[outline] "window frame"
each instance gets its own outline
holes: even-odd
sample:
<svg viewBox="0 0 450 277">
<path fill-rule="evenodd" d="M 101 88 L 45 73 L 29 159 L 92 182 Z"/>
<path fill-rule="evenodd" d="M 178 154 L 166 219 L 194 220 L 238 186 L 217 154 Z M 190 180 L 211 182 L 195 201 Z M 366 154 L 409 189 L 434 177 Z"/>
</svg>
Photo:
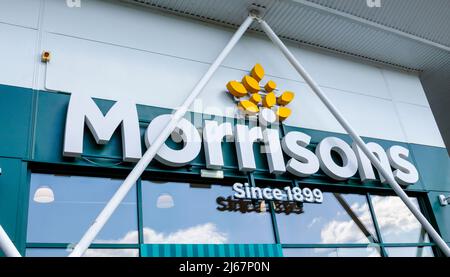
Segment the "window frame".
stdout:
<svg viewBox="0 0 450 277">
<path fill-rule="evenodd" d="M 125 170 L 108 169 L 93 167 L 82 167 L 78 168 L 61 166 L 62 165 L 50 165 L 36 164 L 29 164 L 28 171 L 27 190 L 28 194 L 27 201 L 29 201 L 29 196 L 31 187 L 31 174 L 37 173 L 46 174 L 52 174 L 72 176 L 87 177 L 114 178 L 125 178 L 127 175 Z M 141 239 L 140 241 L 139 204 L 139 198 L 138 187 L 136 187 L 137 224 L 138 238 L 138 243 L 116 244 L 118 243 L 92 243 L 89 247 L 89 249 L 137 249 L 140 257 L 140 247 Z M 31 242 L 25 241 L 25 255 L 26 253 L 26 249 L 66 249 L 73 246 L 73 243 L 61 242 L 54 243 L 38 242 Z M 29 212 L 29 202 L 26 202 L 26 217 L 28 220 Z M 28 223 L 25 226 L 25 238 L 27 237 L 28 227 Z M 96 168 L 95 172 L 92 168 Z"/>
<path fill-rule="evenodd" d="M 136 181 L 137 217 L 138 243 L 130 244 L 115 244 L 95 243 L 91 244 L 90 249 L 138 249 L 140 257 L 141 253 L 140 245 L 144 244 L 143 231 L 142 180 L 149 181 L 170 181 L 175 182 L 179 180 L 183 182 L 206 183 L 219 183 L 223 185 L 231 185 L 235 182 L 247 182 L 252 186 L 259 184 L 277 184 L 299 186 L 307 185 L 328 192 L 353 193 L 365 195 L 374 224 L 375 232 L 379 239 L 380 257 L 387 257 L 386 247 L 420 247 L 431 246 L 433 253 L 436 257 L 442 256 L 434 242 L 424 243 L 385 243 L 382 238 L 378 222 L 373 207 L 371 199 L 371 195 L 386 196 L 396 196 L 392 190 L 384 187 L 376 188 L 358 187 L 341 184 L 304 182 L 300 179 L 276 179 L 258 178 L 252 173 L 243 173 L 235 171 L 232 176 L 227 176 L 223 179 L 201 178 L 198 173 L 194 171 L 190 174 L 185 172 L 169 172 L 164 169 L 160 170 L 152 168 L 144 172 L 140 178 Z M 96 177 L 119 178 L 124 178 L 129 174 L 129 169 L 121 165 L 113 165 L 109 167 L 89 166 L 77 166 L 62 164 L 28 163 L 27 193 L 30 194 L 30 186 L 31 174 L 36 173 L 70 175 Z M 271 200 L 269 207 L 275 244 L 280 244 L 282 248 L 365 248 L 369 246 L 369 243 L 365 244 L 345 243 L 341 244 L 284 244 L 280 242 L 279 230 L 274 209 Z M 414 191 L 406 191 L 409 196 L 417 198 L 421 210 L 427 219 L 431 221 L 435 227 L 436 223 L 430 212 L 430 204 L 427 202 L 426 193 Z M 40 248 L 44 249 L 49 248 L 66 248 L 72 245 L 69 243 L 38 243 L 26 241 L 25 248 Z M 28 219 L 28 209 L 29 203 L 27 202 L 25 215 Z M 25 225 L 25 237 L 29 226 Z M 196 167 L 196 165 L 191 165 L 187 168 Z"/>
</svg>

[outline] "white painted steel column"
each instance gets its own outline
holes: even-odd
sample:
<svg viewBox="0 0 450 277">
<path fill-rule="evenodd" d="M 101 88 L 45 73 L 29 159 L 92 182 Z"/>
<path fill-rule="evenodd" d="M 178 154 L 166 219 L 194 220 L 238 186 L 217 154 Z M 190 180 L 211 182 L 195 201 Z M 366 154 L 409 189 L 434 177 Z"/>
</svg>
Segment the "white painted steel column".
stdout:
<svg viewBox="0 0 450 277">
<path fill-rule="evenodd" d="M 69 256 L 72 257 L 79 257 L 83 255 L 97 235 L 101 230 L 121 202 L 153 159 L 155 155 L 173 131 L 181 118 L 185 115 L 189 107 L 197 97 L 223 61 L 240 39 L 245 32 L 254 20 L 254 15 L 249 15 L 235 33 L 222 51 L 211 65 L 208 70 L 196 85 L 190 94 L 179 109 L 173 114 L 171 120 L 151 146 L 147 150 L 142 157 L 104 208 L 76 246 Z"/>
<path fill-rule="evenodd" d="M 17 249 L 7 234 L 4 230 L 2 226 L 0 224 L 0 249 L 2 249 L 4 253 L 7 257 L 21 257 L 21 256 Z"/>
<path fill-rule="evenodd" d="M 266 34 L 277 47 L 281 50 L 284 55 L 320 99 L 347 132 L 353 140 L 361 149 L 376 168 L 388 182 L 392 188 L 410 210 L 437 245 L 446 256 L 450 258 L 450 249 L 448 246 L 420 211 L 413 203 L 397 182 L 395 180 L 393 176 L 386 171 L 380 162 L 376 157 L 366 146 L 364 142 L 329 99 L 322 91 L 316 82 L 312 78 L 289 50 L 265 21 L 258 18 L 257 20 Z"/>
</svg>

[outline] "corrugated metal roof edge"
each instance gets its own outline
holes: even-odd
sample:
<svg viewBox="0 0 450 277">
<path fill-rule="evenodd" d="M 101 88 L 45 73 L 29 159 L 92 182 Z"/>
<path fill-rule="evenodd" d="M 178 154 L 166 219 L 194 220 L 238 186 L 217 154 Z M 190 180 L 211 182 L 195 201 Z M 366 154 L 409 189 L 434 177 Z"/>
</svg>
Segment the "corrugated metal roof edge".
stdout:
<svg viewBox="0 0 450 277">
<path fill-rule="evenodd" d="M 386 66 L 402 70 L 409 72 L 415 72 L 420 73 L 423 71 L 421 69 L 408 67 L 398 64 L 385 61 L 362 55 L 357 54 L 342 50 L 313 43 L 307 41 L 299 40 L 294 38 L 283 36 L 279 36 L 288 41 L 301 44 L 302 45 L 307 46 L 336 54 L 353 57 L 359 60 L 363 60 L 380 65 Z M 128 0 L 120 0 L 123 4 L 128 5 L 132 7 L 137 5 L 167 13 L 169 13 L 178 16 L 184 16 L 196 20 L 221 26 L 235 29 L 239 27 L 239 25 L 234 23 L 224 21 L 192 13 L 189 13 L 182 11 L 146 2 L 142 2 L 138 0 L 134 0 L 131 2 Z M 254 28 L 250 28 L 249 30 L 254 33 L 263 34 L 261 30 Z"/>
</svg>

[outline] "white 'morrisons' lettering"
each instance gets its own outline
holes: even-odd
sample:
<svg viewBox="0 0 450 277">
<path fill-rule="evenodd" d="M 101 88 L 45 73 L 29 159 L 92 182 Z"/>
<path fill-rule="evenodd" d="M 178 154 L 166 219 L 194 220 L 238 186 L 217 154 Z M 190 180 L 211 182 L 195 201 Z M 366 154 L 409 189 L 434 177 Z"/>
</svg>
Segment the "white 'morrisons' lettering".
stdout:
<svg viewBox="0 0 450 277">
<path fill-rule="evenodd" d="M 201 148 L 201 138 L 197 130 L 193 124 L 184 118 L 182 118 L 178 123 L 173 134 L 183 142 L 183 148 L 179 150 L 171 149 L 167 144 L 163 144 L 155 156 L 158 161 L 166 165 L 176 167 L 184 166 L 196 158 L 200 152 Z M 164 128 L 169 122 L 172 115 L 168 114 L 157 116 L 152 120 L 147 129 L 145 135 L 145 141 L 147 148 L 155 141 Z"/>
<path fill-rule="evenodd" d="M 311 137 L 303 133 L 294 131 L 286 134 L 282 141 L 282 147 L 284 151 L 291 159 L 287 163 L 286 167 L 287 171 L 294 175 L 301 177 L 307 177 L 315 173 L 319 170 L 319 162 L 316 156 L 310 150 L 306 149 L 307 145 L 310 143 Z"/>
<path fill-rule="evenodd" d="M 273 174 L 283 174 L 286 170 L 283 153 L 281 147 L 279 135 L 279 131 L 275 129 L 265 128 L 263 132 L 264 149 L 266 153 L 269 168 L 269 172 Z"/>
<path fill-rule="evenodd" d="M 219 125 L 217 121 L 211 121 L 207 120 L 204 124 L 203 135 L 203 142 L 205 154 L 205 160 L 207 168 L 214 169 L 219 169 L 224 166 L 224 162 L 222 148 L 222 142 L 224 138 L 230 141 L 234 138 L 233 133 L 233 129 L 231 123 L 227 122 L 223 123 Z"/>
<path fill-rule="evenodd" d="M 220 124 L 216 121 L 206 120 L 203 127 L 203 143 L 205 150 L 206 167 L 212 169 L 221 169 L 224 165 L 222 146 L 223 141 L 229 142 L 234 140 L 239 170 L 244 171 L 256 171 L 256 163 L 253 149 L 255 143 L 260 143 L 262 147 L 261 153 L 265 153 L 267 157 L 269 172 L 273 174 L 283 174 L 286 170 L 297 177 L 307 177 L 315 173 L 321 168 L 325 174 L 336 180 L 345 180 L 351 177 L 358 171 L 362 181 L 373 181 L 377 179 L 374 169 L 370 161 L 360 148 L 353 144 L 351 148 L 344 140 L 334 137 L 324 138 L 317 146 L 314 153 L 307 148 L 311 141 L 311 137 L 301 132 L 293 131 L 286 134 L 280 143 L 278 130 L 270 127 L 274 122 L 275 117 L 273 111 L 263 108 L 260 114 L 260 126 L 251 127 L 243 124 L 236 124 L 233 129 L 232 123 L 228 122 Z M 63 155 L 71 157 L 80 157 L 83 152 L 83 137 L 86 124 L 97 144 L 107 144 L 118 127 L 121 126 L 123 161 L 138 161 L 142 156 L 138 115 L 135 103 L 125 100 L 117 101 L 104 115 L 91 97 L 80 94 L 72 94 L 69 104 L 67 114 L 64 138 Z M 202 138 L 194 125 L 189 121 L 182 118 L 172 133 L 172 139 L 176 142 L 184 143 L 182 149 L 172 149 L 167 144 L 163 144 L 154 158 L 165 165 L 176 167 L 187 165 L 199 155 L 202 145 Z M 377 143 L 371 142 L 366 144 L 370 151 L 377 157 L 384 169 L 402 185 L 406 186 L 417 182 L 420 177 L 416 168 L 408 159 L 410 150 L 402 146 L 394 145 L 386 151 Z M 145 133 L 145 142 L 148 148 L 154 142 L 169 121 L 172 115 L 166 114 L 157 117 L 151 121 Z M 264 190 L 253 189 L 252 193 L 259 197 L 262 193 L 265 199 L 271 198 L 276 199 L 271 190 Z M 240 188 L 246 195 L 250 195 L 250 188 L 247 184 Z M 333 159 L 332 152 L 340 156 L 342 164 Z M 378 172 L 381 183 L 387 183 L 386 179 Z M 284 161 L 284 152 L 289 158 L 286 165 Z M 393 173 L 391 167 L 395 169 Z"/>
<path fill-rule="evenodd" d="M 98 107 L 91 97 L 80 94 L 72 94 L 70 100 L 67 115 L 64 140 L 63 155 L 71 157 L 80 157 L 83 152 L 83 142 L 85 122 L 94 137 L 97 144 L 107 144 L 111 138 L 116 129 L 121 126 L 123 156 L 123 161 L 137 161 L 142 157 L 138 116 L 135 103 L 130 101 L 122 100 L 116 102 L 104 116 Z"/>
<path fill-rule="evenodd" d="M 358 168 L 358 163 L 355 154 L 347 143 L 341 139 L 334 137 L 327 137 L 320 142 L 316 148 L 316 154 L 319 160 L 320 168 L 329 176 L 334 179 L 339 180 L 345 180 L 353 176 L 357 172 Z M 332 158 L 332 151 L 334 151 L 341 157 L 342 161 L 342 166 L 338 165 Z"/>
<path fill-rule="evenodd" d="M 358 162 L 358 171 L 362 181 L 375 181 L 376 179 L 375 173 L 372 164 L 369 159 L 357 145 L 353 142 L 352 147 L 356 155 Z M 390 164 L 388 158 L 384 149 L 378 144 L 373 142 L 366 143 L 366 147 L 377 157 L 381 164 L 384 169 L 392 176 L 392 172 Z M 386 183 L 387 181 L 377 169 L 379 177 L 382 183 Z"/>
<path fill-rule="evenodd" d="M 247 125 L 236 124 L 235 129 L 235 141 L 236 151 L 239 168 L 242 171 L 252 171 L 256 169 L 256 167 L 253 149 L 253 144 L 256 142 L 260 142 L 264 143 L 263 147 L 267 157 L 269 169 L 269 172 L 273 174 L 283 174 L 286 170 L 284 160 L 279 138 L 279 133 L 276 129 L 264 128 L 264 132 L 261 127 L 254 127 L 250 129 Z"/>
<path fill-rule="evenodd" d="M 413 164 L 408 161 L 409 154 L 409 150 L 401 146 L 395 145 L 390 147 L 387 151 L 387 155 L 390 163 L 392 167 L 396 169 L 393 173 L 396 181 L 401 185 L 407 186 L 416 183 L 419 179 L 419 175 L 417 170 Z"/>
<path fill-rule="evenodd" d="M 239 169 L 242 171 L 255 171 L 256 167 L 253 149 L 253 143 L 257 142 L 261 142 L 263 140 L 262 131 L 260 127 L 254 127 L 250 129 L 245 125 L 237 124 L 235 127 L 235 143 Z"/>
</svg>

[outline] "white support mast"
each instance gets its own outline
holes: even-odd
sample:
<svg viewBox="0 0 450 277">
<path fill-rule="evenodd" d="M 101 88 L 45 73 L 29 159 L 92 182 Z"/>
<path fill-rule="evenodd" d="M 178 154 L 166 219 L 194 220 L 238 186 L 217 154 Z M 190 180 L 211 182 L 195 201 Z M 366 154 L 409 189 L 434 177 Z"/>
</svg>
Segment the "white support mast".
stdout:
<svg viewBox="0 0 450 277">
<path fill-rule="evenodd" d="M 450 256 L 450 250 L 448 246 L 425 217 L 409 198 L 400 186 L 395 180 L 393 176 L 387 172 L 375 155 L 369 150 L 364 142 L 326 95 L 285 45 L 271 28 L 264 20 L 257 18 L 257 20 L 266 34 L 271 40 L 281 51 L 295 69 L 320 99 L 354 141 L 361 149 L 375 167 L 388 182 L 391 187 L 401 199 L 420 223 L 444 254 L 448 257 Z"/>
<path fill-rule="evenodd" d="M 249 15 L 235 33 L 222 51 L 211 65 L 205 74 L 196 85 L 182 105 L 172 116 L 170 121 L 151 146 L 150 146 L 142 157 L 104 208 L 76 246 L 69 256 L 72 257 L 78 257 L 82 256 L 124 198 L 145 170 L 160 148 L 165 142 L 177 125 L 179 121 L 186 113 L 189 107 L 197 97 L 206 85 L 220 65 L 240 39 L 252 23 L 255 17 L 253 15 Z"/>
<path fill-rule="evenodd" d="M 427 232 L 446 256 L 450 256 L 450 249 L 432 226 L 408 197 L 400 186 L 391 175 L 383 167 L 380 162 L 373 153 L 369 150 L 364 142 L 323 92 L 317 84 L 306 71 L 265 21 L 252 14 L 251 13 L 239 28 L 205 74 L 197 84 L 191 93 L 180 108 L 173 114 L 170 122 L 132 170 L 123 183 L 87 231 L 69 256 L 74 257 L 82 256 L 97 235 L 106 223 L 120 203 L 144 171 L 156 154 L 159 149 L 165 142 L 172 132 L 181 118 L 185 115 L 189 107 L 200 93 L 212 76 L 222 62 L 239 40 L 251 24 L 256 17 L 263 30 L 272 41 L 282 52 L 292 65 L 321 100 L 347 132 L 381 174 L 388 182 L 392 188 L 422 225 Z"/>
<path fill-rule="evenodd" d="M 2 226 L 0 224 L 0 249 L 2 249 L 4 253 L 7 257 L 21 257 L 21 256 L 17 249 L 7 234 L 4 230 Z"/>
</svg>

